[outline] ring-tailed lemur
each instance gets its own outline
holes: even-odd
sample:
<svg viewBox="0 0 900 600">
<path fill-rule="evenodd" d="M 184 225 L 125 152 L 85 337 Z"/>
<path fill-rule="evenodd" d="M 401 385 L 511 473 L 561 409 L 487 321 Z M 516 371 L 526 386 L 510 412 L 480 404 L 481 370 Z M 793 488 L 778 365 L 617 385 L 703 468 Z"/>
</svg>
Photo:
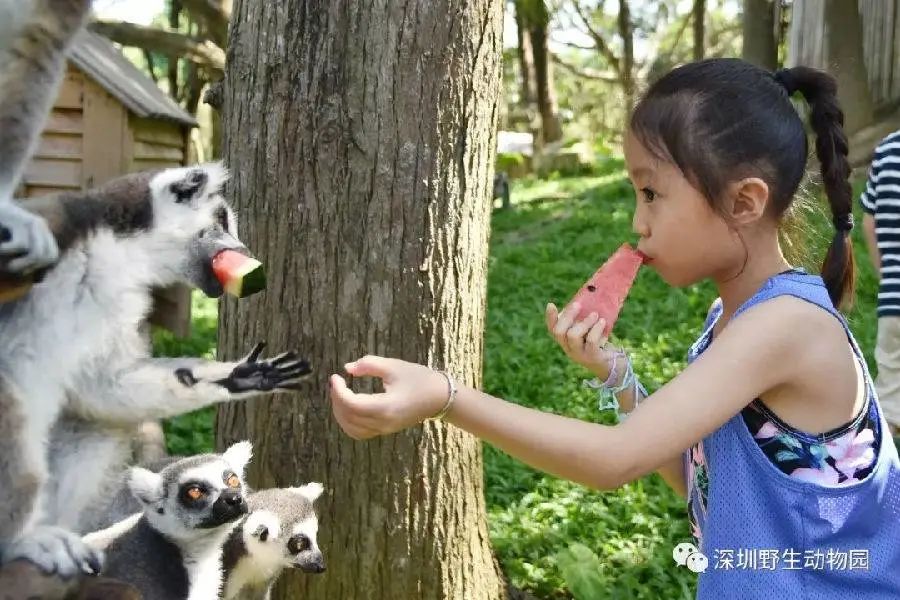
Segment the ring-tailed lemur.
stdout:
<svg viewBox="0 0 900 600">
<path fill-rule="evenodd" d="M 231 534 L 224 546 L 223 559 L 224 584 L 222 597 L 226 600 L 268 600 L 271 588 L 284 569 L 293 568 L 312 573 L 325 572 L 325 562 L 317 541 L 319 523 L 314 504 L 324 490 L 321 483 L 311 482 L 297 487 L 263 489 L 253 492 L 248 491 L 247 501 L 250 513 Z M 103 529 L 123 521 L 142 509 L 124 482 L 109 497 L 94 528 Z M 159 471 L 183 458 L 177 457 L 166 457 L 146 465 L 150 470 Z"/>
<path fill-rule="evenodd" d="M 244 469 L 250 458 L 252 449 L 249 441 L 231 445 L 222 455 L 201 455 L 178 460 L 157 473 L 140 467 L 131 468 L 127 480 L 128 488 L 141 505 L 141 511 L 107 529 L 85 536 L 84 541 L 90 546 L 107 554 L 103 575 L 131 584 L 140 591 L 144 600 L 212 600 L 220 597 L 222 582 L 222 552 L 225 541 L 248 510 L 243 483 Z"/>
<path fill-rule="evenodd" d="M 248 498 L 250 513 L 240 526 L 234 530 L 225 545 L 223 557 L 224 583 L 223 599 L 228 600 L 269 600 L 272 586 L 285 568 L 295 568 L 312 573 L 325 572 L 325 561 L 317 543 L 318 521 L 313 504 L 323 491 L 322 485 L 316 481 L 298 487 L 265 489 L 251 493 Z"/>
<path fill-rule="evenodd" d="M 12 202 L 12 198 L 28 160 L 33 152 L 63 76 L 66 56 L 72 41 L 83 25 L 90 10 L 92 0 L 0 0 L 0 123 L 0 238 L 0 256 L 9 260 L 3 269 L 7 274 L 29 272 L 49 265 L 57 260 L 58 250 L 55 240 L 43 219 Z"/>
<path fill-rule="evenodd" d="M 20 299 L 0 306 L 0 508 L 0 548 L 4 561 L 25 557 L 49 572 L 65 575 L 95 570 L 99 557 L 72 532 L 83 516 L 129 456 L 120 445 L 130 428 L 146 420 L 167 418 L 219 402 L 245 398 L 261 393 L 295 389 L 310 367 L 291 353 L 261 361 L 259 345 L 241 362 L 151 358 L 149 342 L 140 326 L 149 312 L 152 288 L 183 281 L 211 296 L 221 296 L 223 289 L 210 268 L 212 259 L 222 248 L 248 253 L 236 236 L 235 218 L 220 193 L 227 174 L 219 164 L 128 175 L 92 191 L 31 200 L 27 206 L 41 211 L 56 233 L 62 256 L 45 278 Z M 47 438 L 62 413 L 67 426 L 54 432 L 55 459 L 51 486 L 47 486 Z"/>
</svg>

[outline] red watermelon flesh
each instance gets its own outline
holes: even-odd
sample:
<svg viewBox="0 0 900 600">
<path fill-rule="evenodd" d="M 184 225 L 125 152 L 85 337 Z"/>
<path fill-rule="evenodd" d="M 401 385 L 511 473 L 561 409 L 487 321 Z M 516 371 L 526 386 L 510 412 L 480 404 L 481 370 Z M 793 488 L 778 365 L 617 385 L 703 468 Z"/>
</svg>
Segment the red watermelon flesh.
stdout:
<svg viewBox="0 0 900 600">
<path fill-rule="evenodd" d="M 251 295 L 263 289 L 266 281 L 264 269 L 262 263 L 252 257 L 233 250 L 222 250 L 213 257 L 212 264 L 213 272 L 225 291 L 234 296 L 241 298 Z"/>
<path fill-rule="evenodd" d="M 586 318 L 590 313 L 595 312 L 606 321 L 604 336 L 609 335 L 639 270 L 644 260 L 644 255 L 633 249 L 626 243 L 621 246 L 594 274 L 582 287 L 572 300 L 581 303 L 576 322 Z"/>
</svg>

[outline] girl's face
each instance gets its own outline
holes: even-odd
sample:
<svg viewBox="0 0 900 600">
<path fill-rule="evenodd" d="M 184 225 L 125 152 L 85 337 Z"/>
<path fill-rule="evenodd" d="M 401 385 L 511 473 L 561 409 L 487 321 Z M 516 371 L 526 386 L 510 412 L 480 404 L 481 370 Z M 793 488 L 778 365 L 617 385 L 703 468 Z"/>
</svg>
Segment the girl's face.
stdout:
<svg viewBox="0 0 900 600">
<path fill-rule="evenodd" d="M 686 178 L 676 166 L 653 156 L 630 131 L 626 135 L 624 147 L 626 164 L 631 181 L 636 193 L 636 206 L 633 221 L 633 230 L 641 237 L 637 248 L 648 257 L 647 264 L 655 269 L 666 282 L 675 287 L 687 286 L 707 278 L 723 280 L 733 277 L 741 270 L 746 254 L 738 234 L 728 226 L 724 218 L 711 207 L 703 195 Z"/>
</svg>

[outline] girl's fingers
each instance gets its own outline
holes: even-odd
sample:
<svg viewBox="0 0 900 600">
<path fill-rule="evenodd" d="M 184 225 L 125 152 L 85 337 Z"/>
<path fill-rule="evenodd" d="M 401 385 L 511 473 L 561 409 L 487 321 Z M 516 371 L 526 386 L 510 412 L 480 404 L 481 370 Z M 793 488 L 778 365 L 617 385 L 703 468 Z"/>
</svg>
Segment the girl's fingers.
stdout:
<svg viewBox="0 0 900 600">
<path fill-rule="evenodd" d="M 583 350 L 585 342 L 585 335 L 589 330 L 599 316 L 596 312 L 592 312 L 586 318 L 570 327 L 566 333 L 568 347 L 574 351 L 579 351 Z"/>
<path fill-rule="evenodd" d="M 545 309 L 545 320 L 547 328 L 549 332 L 553 333 L 556 324 L 559 316 L 559 312 L 556 306 L 552 303 L 548 303 Z"/>
<path fill-rule="evenodd" d="M 606 320 L 601 318 L 590 328 L 586 337 L 586 343 L 592 347 L 603 347 L 607 341 L 607 336 L 604 335 L 604 331 L 606 326 Z"/>
<path fill-rule="evenodd" d="M 348 387 L 344 378 L 337 374 L 333 374 L 330 379 L 330 392 L 333 406 L 340 408 L 343 414 L 371 418 L 376 416 L 381 410 L 381 403 L 377 401 L 377 397 L 382 395 L 357 394 Z"/>
<path fill-rule="evenodd" d="M 367 355 L 355 361 L 345 364 L 345 369 L 347 373 L 355 377 L 361 377 L 368 376 L 380 378 L 384 380 L 388 380 L 391 372 L 391 368 L 396 360 L 379 356 Z"/>
<path fill-rule="evenodd" d="M 565 334 L 571 326 L 575 317 L 578 313 L 580 306 L 577 302 L 573 302 L 562 310 L 559 314 L 553 330 L 553 334 L 561 344 L 565 344 Z"/>
</svg>

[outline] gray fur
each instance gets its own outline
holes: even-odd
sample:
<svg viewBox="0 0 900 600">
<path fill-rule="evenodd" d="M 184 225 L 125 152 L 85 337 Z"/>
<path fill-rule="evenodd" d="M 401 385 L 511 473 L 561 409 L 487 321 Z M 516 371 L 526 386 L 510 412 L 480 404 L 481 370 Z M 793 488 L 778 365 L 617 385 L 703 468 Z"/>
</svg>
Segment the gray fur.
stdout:
<svg viewBox="0 0 900 600">
<path fill-rule="evenodd" d="M 130 470 L 126 479 L 128 488 L 140 507 L 141 513 L 102 531 L 85 536 L 85 541 L 94 548 L 106 551 L 107 559 L 103 574 L 136 586 L 145 600 L 209 600 L 219 597 L 222 583 L 221 557 L 223 544 L 248 509 L 243 489 L 244 468 L 250 457 L 250 443 L 242 442 L 232 446 L 222 455 L 209 454 L 174 461 L 158 473 L 140 468 Z M 204 491 L 203 497 L 194 501 L 185 495 L 185 489 L 195 485 Z M 230 475 L 238 475 L 240 486 L 229 486 Z"/>
<path fill-rule="evenodd" d="M 189 358 L 152 358 L 143 323 L 150 309 L 152 288 L 184 281 L 215 297 L 223 291 L 211 274 L 212 253 L 224 248 L 248 252 L 235 236 L 234 217 L 220 193 L 227 173 L 218 164 L 131 175 L 80 196 L 84 202 L 76 203 L 71 196 L 58 196 L 42 205 L 67 247 L 58 264 L 21 299 L 0 305 L 0 373 L 7 410 L 0 412 L 0 431 L 12 432 L 2 443 L 21 460 L 0 470 L 1 505 L 19 507 L 6 531 L 0 531 L 3 560 L 24 557 L 48 569 L 71 574 L 96 561 L 95 553 L 82 545 L 72 531 L 83 532 L 100 497 L 117 482 L 109 477 L 131 459 L 130 445 L 136 429 L 143 421 L 169 418 L 213 404 L 295 388 L 310 368 L 293 353 L 259 361 L 259 345 L 241 362 L 220 362 Z M 186 186 L 197 194 L 189 199 L 180 183 L 195 180 L 199 169 L 204 173 L 204 186 Z M 224 208 L 228 215 L 228 231 L 216 216 Z M 53 485 L 45 486 L 49 461 Z M 56 554 L 47 557 L 44 547 L 54 547 Z M 36 481 L 30 490 L 18 483 Z"/>
<path fill-rule="evenodd" d="M 62 79 L 67 53 L 75 36 L 81 29 L 90 11 L 91 0 L 0 0 L 0 131 L 0 256 L 10 259 L 4 270 L 10 273 L 30 271 L 53 264 L 58 259 L 58 249 L 46 223 L 10 202 L 29 158 L 33 152 Z"/>
</svg>

